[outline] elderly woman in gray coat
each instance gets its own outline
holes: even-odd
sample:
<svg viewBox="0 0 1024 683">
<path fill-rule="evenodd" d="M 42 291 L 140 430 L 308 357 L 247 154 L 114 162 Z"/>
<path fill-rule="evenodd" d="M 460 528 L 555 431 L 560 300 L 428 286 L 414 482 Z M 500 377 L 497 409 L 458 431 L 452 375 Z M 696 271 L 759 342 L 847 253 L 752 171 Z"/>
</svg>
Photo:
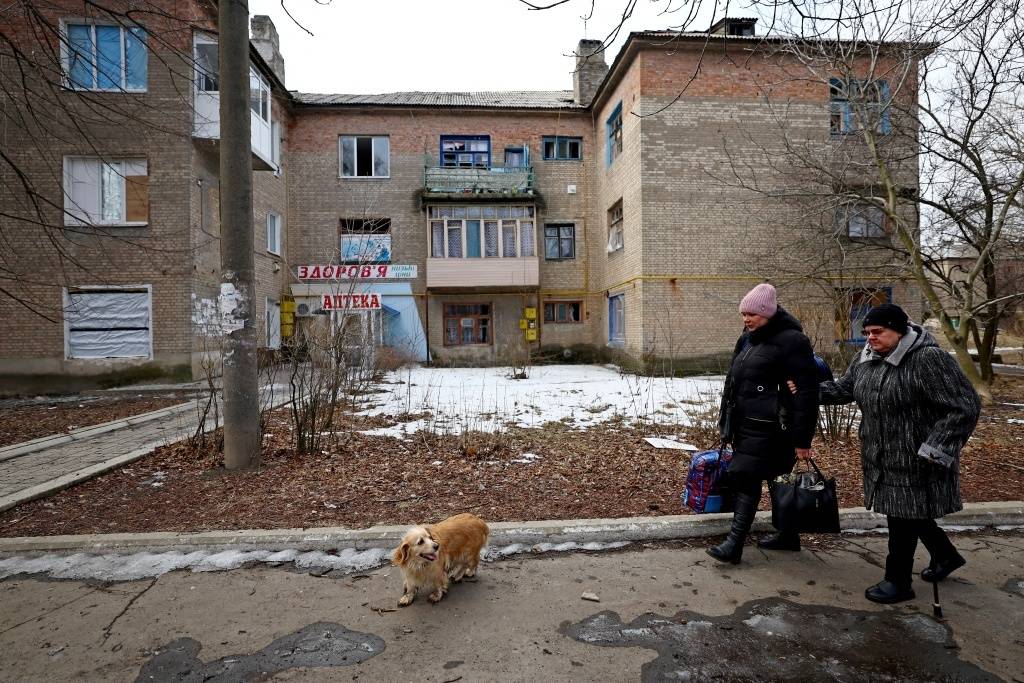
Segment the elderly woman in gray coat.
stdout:
<svg viewBox="0 0 1024 683">
<path fill-rule="evenodd" d="M 966 562 L 934 519 L 962 509 L 959 485 L 959 454 L 977 424 L 980 410 L 979 397 L 953 358 L 938 346 L 933 337 L 920 326 L 910 323 L 906 313 L 896 305 L 884 304 L 869 310 L 864 322 L 866 346 L 841 379 L 820 384 L 820 402 L 826 404 L 857 403 L 862 413 L 860 430 L 865 506 L 887 516 L 889 532 L 885 579 L 865 592 L 866 599 L 880 603 L 895 603 L 913 598 L 912 581 L 914 555 L 919 538 L 930 553 L 930 563 L 920 576 L 926 581 L 940 581 Z"/>
</svg>

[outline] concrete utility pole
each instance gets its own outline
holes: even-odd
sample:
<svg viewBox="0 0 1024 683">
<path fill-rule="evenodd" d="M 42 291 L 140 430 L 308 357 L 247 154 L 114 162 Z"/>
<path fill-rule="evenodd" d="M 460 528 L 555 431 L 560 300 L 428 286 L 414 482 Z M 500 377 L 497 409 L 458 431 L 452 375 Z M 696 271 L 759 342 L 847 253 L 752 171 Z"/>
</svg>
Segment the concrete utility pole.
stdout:
<svg viewBox="0 0 1024 683">
<path fill-rule="evenodd" d="M 256 346 L 254 241 L 252 217 L 253 208 L 250 107 L 249 13 L 248 0 L 220 0 L 219 7 L 220 153 L 221 283 L 221 310 L 224 336 L 223 371 L 224 415 L 224 460 L 226 469 L 240 469 L 257 464 L 260 449 L 258 378 Z"/>
</svg>

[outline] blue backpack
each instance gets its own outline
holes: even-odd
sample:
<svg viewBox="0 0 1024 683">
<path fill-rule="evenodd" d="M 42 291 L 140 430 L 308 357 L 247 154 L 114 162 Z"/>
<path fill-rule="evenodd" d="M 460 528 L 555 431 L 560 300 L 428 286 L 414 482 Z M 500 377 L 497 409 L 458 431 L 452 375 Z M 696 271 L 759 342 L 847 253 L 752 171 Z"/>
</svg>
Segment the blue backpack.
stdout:
<svg viewBox="0 0 1024 683">
<path fill-rule="evenodd" d="M 682 504 L 697 513 L 709 513 L 722 511 L 722 497 L 720 493 L 720 484 L 722 477 L 728 470 L 732 455 L 732 450 L 713 449 L 697 453 L 692 456 L 682 497 Z"/>
</svg>

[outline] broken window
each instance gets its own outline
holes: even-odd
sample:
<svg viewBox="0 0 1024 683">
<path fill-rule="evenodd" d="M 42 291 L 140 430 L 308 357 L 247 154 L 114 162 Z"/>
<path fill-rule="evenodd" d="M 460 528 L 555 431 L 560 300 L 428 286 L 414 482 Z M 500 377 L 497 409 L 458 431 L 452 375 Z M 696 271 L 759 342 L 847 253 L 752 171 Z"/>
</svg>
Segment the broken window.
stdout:
<svg viewBox="0 0 1024 683">
<path fill-rule="evenodd" d="M 574 224 L 546 224 L 544 229 L 545 235 L 545 258 L 549 260 L 574 259 Z"/>
<path fill-rule="evenodd" d="M 889 109 L 890 95 L 888 83 L 884 80 L 861 80 L 832 78 L 829 83 L 830 103 L 830 132 L 834 135 L 858 133 L 866 124 L 877 133 L 886 134 L 891 133 L 890 113 Z"/>
<path fill-rule="evenodd" d="M 340 136 L 340 177 L 369 177 L 384 178 L 389 177 L 389 136 Z"/>
<path fill-rule="evenodd" d="M 623 210 L 622 201 L 621 199 L 608 210 L 608 237 L 607 252 L 613 252 L 624 248 L 623 220 Z"/>
<path fill-rule="evenodd" d="M 548 160 L 580 160 L 582 155 L 582 138 L 575 137 L 552 136 L 543 138 L 543 159 Z"/>
<path fill-rule="evenodd" d="M 201 92 L 219 92 L 218 70 L 219 66 L 218 43 L 197 42 L 195 46 L 196 77 L 197 89 Z"/>
<path fill-rule="evenodd" d="M 548 323 L 577 323 L 581 322 L 581 318 L 582 302 L 575 301 L 573 302 L 549 302 L 544 304 L 544 321 Z"/>
<path fill-rule="evenodd" d="M 481 168 L 490 168 L 490 136 L 458 136 L 446 135 L 441 137 L 441 165 L 448 167 Z"/>
<path fill-rule="evenodd" d="M 64 157 L 64 193 L 65 225 L 143 225 L 147 223 L 149 203 L 147 161 L 143 159 L 107 159 L 80 157 Z"/>
</svg>

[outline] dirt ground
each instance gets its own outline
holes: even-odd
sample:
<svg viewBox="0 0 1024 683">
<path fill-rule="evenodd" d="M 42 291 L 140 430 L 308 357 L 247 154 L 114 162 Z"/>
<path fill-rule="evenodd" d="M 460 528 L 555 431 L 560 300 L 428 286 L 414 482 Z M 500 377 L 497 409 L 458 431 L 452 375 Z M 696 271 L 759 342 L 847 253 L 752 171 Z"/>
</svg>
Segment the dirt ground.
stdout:
<svg viewBox="0 0 1024 683">
<path fill-rule="evenodd" d="M 133 416 L 190 401 L 190 395 L 181 392 L 149 393 L 120 393 L 115 393 L 9 399 L 0 400 L 0 447 L 47 436 L 66 433 L 73 430 Z"/>
<path fill-rule="evenodd" d="M 512 429 L 498 435 L 441 436 L 419 433 L 406 441 L 354 432 L 394 423 L 394 418 L 350 419 L 336 438 L 319 453 L 301 456 L 292 449 L 289 413 L 279 409 L 270 418 L 259 468 L 231 474 L 222 469 L 212 448 L 198 454 L 182 443 L 162 448 L 142 460 L 42 500 L 31 502 L 0 514 L 0 536 L 188 530 L 338 526 L 360 527 L 433 521 L 457 512 L 472 511 L 491 521 L 617 517 L 687 513 L 680 500 L 690 455 L 683 451 L 655 449 L 642 440 L 645 436 L 676 435 L 701 447 L 714 446 L 715 432 L 711 427 L 639 427 L 613 421 L 581 432 L 557 422 L 540 429 Z M 962 491 L 965 502 L 1024 500 L 1024 378 L 1004 378 L 962 457 Z M 815 460 L 824 471 L 836 477 L 842 507 L 863 505 L 858 444 L 855 437 L 843 443 L 816 443 Z"/>
</svg>

